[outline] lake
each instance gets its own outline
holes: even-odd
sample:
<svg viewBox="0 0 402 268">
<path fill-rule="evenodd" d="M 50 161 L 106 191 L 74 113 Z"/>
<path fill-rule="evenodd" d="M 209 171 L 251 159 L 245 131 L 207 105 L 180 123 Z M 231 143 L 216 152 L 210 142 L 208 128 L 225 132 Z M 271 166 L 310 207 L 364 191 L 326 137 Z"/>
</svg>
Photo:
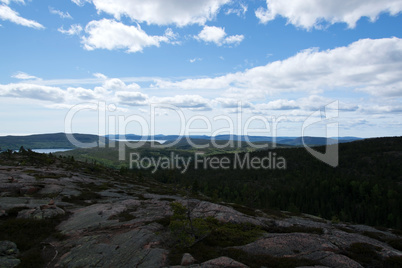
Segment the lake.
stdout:
<svg viewBox="0 0 402 268">
<path fill-rule="evenodd" d="M 44 153 L 46 154 L 58 152 L 62 152 L 71 150 L 73 149 L 58 148 L 60 149 L 33 149 L 31 150 L 37 153 Z"/>
</svg>

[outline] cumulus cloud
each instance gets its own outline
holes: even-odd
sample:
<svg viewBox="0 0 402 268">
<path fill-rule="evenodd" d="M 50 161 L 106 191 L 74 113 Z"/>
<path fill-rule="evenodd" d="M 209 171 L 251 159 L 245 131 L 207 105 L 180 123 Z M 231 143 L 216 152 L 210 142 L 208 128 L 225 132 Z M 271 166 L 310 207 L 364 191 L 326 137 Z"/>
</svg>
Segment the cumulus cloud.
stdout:
<svg viewBox="0 0 402 268">
<path fill-rule="evenodd" d="M 68 18 L 66 19 L 72 19 L 72 16 L 67 12 L 63 12 L 59 10 L 54 9 L 53 7 L 49 7 L 49 10 L 51 14 L 54 14 L 60 16 L 60 18 L 64 19 Z"/>
<path fill-rule="evenodd" d="M 97 98 L 97 92 L 93 91 L 94 90 L 87 89 L 80 87 L 75 88 L 71 87 L 70 87 L 67 89 L 67 93 L 71 96 L 69 97 L 77 98 L 81 100 L 92 100 Z"/>
<path fill-rule="evenodd" d="M 23 98 L 40 100 L 58 102 L 62 102 L 65 97 L 65 92 L 57 87 L 53 87 L 37 85 L 33 84 L 21 83 L 15 84 L 0 85 L 0 96 L 6 97 Z"/>
<path fill-rule="evenodd" d="M 303 91 L 312 93 L 339 88 L 350 88 L 366 92 L 372 95 L 383 95 L 402 96 L 402 88 L 399 81 L 402 76 L 402 39 L 401 38 L 363 39 L 353 43 L 348 46 L 322 51 L 315 49 L 304 50 L 285 60 L 272 62 L 266 65 L 252 68 L 243 72 L 231 73 L 226 75 L 213 78 L 189 79 L 174 82 L 161 80 L 155 81 L 154 87 L 159 87 L 181 89 L 229 89 L 233 88 L 244 91 L 251 90 L 256 94 L 260 92 L 269 95 L 287 92 Z"/>
<path fill-rule="evenodd" d="M 104 82 L 102 87 L 106 90 L 117 91 L 136 90 L 140 89 L 140 87 L 138 84 L 134 83 L 127 85 L 121 80 L 117 78 L 111 78 L 113 79 L 108 79 Z"/>
<path fill-rule="evenodd" d="M 211 110 L 210 102 L 211 101 L 199 95 L 177 95 L 173 97 L 153 97 L 149 99 L 149 103 L 160 104 L 168 104 L 181 108 L 183 108 L 194 111 L 206 111 Z"/>
<path fill-rule="evenodd" d="M 66 30 L 63 27 L 63 26 L 58 29 L 58 31 L 62 33 L 62 34 L 71 35 L 79 35 L 82 31 L 83 30 L 81 25 L 77 24 L 75 24 L 70 26 L 70 29 Z"/>
<path fill-rule="evenodd" d="M 12 76 L 12 77 L 17 79 L 24 80 L 41 80 L 41 79 L 35 76 L 27 74 L 28 73 L 21 72 L 19 72 Z"/>
<path fill-rule="evenodd" d="M 255 105 L 255 108 L 258 110 L 286 110 L 299 109 L 300 107 L 300 105 L 295 102 L 297 101 L 284 99 L 279 99 L 277 100 L 271 101 L 267 103 L 263 103 Z"/>
<path fill-rule="evenodd" d="M 349 28 L 354 28 L 358 20 L 363 17 L 367 17 L 374 22 L 381 13 L 387 13 L 395 15 L 402 11 L 402 2 L 399 0 L 340 0 L 336 1 L 318 0 L 266 0 L 267 4 L 267 9 L 261 8 L 257 9 L 255 13 L 261 23 L 266 23 L 269 21 L 274 20 L 277 16 L 281 16 L 287 18 L 288 22 L 296 26 L 308 29 L 315 28 L 321 28 L 324 22 L 331 24 L 342 22 L 347 24 Z"/>
<path fill-rule="evenodd" d="M 145 22 L 148 24 L 165 25 L 174 24 L 180 27 L 192 24 L 198 24 L 202 25 L 211 20 L 216 16 L 222 6 L 230 2 L 232 0 L 199 0 L 195 1 L 181 0 L 148 0 L 150 1 L 136 0 L 127 1 L 125 0 L 92 0 L 93 3 L 98 11 L 99 12 L 104 12 L 112 15 L 119 20 L 122 16 L 126 16 L 137 22 Z M 73 2 L 81 3 L 83 0 L 73 0 Z"/>
<path fill-rule="evenodd" d="M 107 76 L 101 73 L 94 73 L 93 76 L 96 76 L 94 77 L 102 79 L 106 80 L 107 78 Z"/>
<path fill-rule="evenodd" d="M 370 105 L 364 104 L 366 105 L 361 105 L 360 110 L 361 112 L 369 114 L 387 114 L 398 113 L 402 113 L 402 105 L 398 104 L 388 105 L 377 105 L 379 104 L 372 105 L 368 104 Z"/>
<path fill-rule="evenodd" d="M 7 20 L 19 25 L 37 29 L 44 29 L 45 27 L 36 21 L 27 19 L 20 16 L 19 13 L 13 10 L 8 6 L 6 4 L 9 4 L 10 1 L 3 1 L 5 4 L 1 4 L 0 7 L 0 19 L 4 20 L 5 21 Z M 18 1 L 16 2 L 24 3 L 24 1 Z"/>
<path fill-rule="evenodd" d="M 224 28 L 213 26 L 204 26 L 203 30 L 196 36 L 194 37 L 195 39 L 209 43 L 214 43 L 219 46 L 223 45 L 224 44 L 238 44 L 244 39 L 244 35 L 237 35 L 227 36 L 227 35 Z"/>
<path fill-rule="evenodd" d="M 85 29 L 87 36 L 82 37 L 82 42 L 86 50 L 103 49 L 111 50 L 120 49 L 124 49 L 128 53 L 141 52 L 145 47 L 154 46 L 159 47 L 161 42 L 170 43 L 174 37 L 174 35 L 169 28 L 164 36 L 151 36 L 141 29 L 140 25 L 134 26 L 129 26 L 115 20 L 103 19 L 102 20 L 89 22 Z"/>
<path fill-rule="evenodd" d="M 224 108 L 231 109 L 240 107 L 245 108 L 249 108 L 253 107 L 253 104 L 247 101 L 242 101 L 238 99 L 228 98 L 217 98 L 213 101 L 219 104 Z"/>
<path fill-rule="evenodd" d="M 119 103 L 124 105 L 131 106 L 140 106 L 147 105 L 148 97 L 147 95 L 140 92 L 121 91 L 116 93 L 116 97 L 118 98 Z"/>
</svg>

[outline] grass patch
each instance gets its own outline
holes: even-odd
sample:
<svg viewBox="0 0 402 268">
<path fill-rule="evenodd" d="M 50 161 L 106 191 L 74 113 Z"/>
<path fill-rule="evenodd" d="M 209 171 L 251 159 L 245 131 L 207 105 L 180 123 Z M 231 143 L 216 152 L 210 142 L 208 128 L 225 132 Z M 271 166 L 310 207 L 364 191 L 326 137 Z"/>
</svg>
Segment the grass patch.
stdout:
<svg viewBox="0 0 402 268">
<path fill-rule="evenodd" d="M 170 224 L 170 217 L 168 217 L 170 216 L 159 219 L 155 220 L 156 223 L 160 224 L 165 227 L 168 227 Z"/>
<path fill-rule="evenodd" d="M 172 249 L 169 255 L 169 264 L 179 264 L 183 254 L 187 252 L 200 262 L 202 262 L 225 255 L 225 247 L 245 245 L 252 242 L 261 237 L 264 232 L 260 227 L 247 223 L 239 224 L 218 222 L 220 221 L 210 217 L 204 220 L 204 223 L 207 227 L 208 231 L 208 235 L 203 239 L 190 247 L 179 247 L 177 246 Z"/>
<path fill-rule="evenodd" d="M 257 215 L 254 209 L 244 206 L 236 204 L 229 204 L 231 207 L 237 211 L 242 213 L 246 215 L 256 217 Z"/>
<path fill-rule="evenodd" d="M 55 228 L 66 215 L 52 219 L 41 220 L 29 219 L 25 219 L 9 218 L 0 222 L 0 240 L 8 240 L 15 243 L 20 251 L 20 255 L 16 257 L 22 261 L 19 267 L 43 267 L 46 261 L 41 254 L 42 249 L 41 242 L 48 240 L 61 240 L 65 239 L 65 236 L 60 234 Z"/>
</svg>

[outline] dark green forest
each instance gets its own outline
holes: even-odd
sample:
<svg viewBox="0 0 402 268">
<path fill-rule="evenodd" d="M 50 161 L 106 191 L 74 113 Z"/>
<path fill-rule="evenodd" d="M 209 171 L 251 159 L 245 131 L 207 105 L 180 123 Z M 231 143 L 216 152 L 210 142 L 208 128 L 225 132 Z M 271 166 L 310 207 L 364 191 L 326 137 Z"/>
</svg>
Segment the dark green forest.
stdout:
<svg viewBox="0 0 402 268">
<path fill-rule="evenodd" d="M 244 169 L 212 169 L 194 168 L 194 164 L 190 165 L 190 170 L 183 174 L 178 170 L 160 170 L 156 174 L 148 175 L 164 183 L 181 185 L 190 188 L 195 192 L 201 192 L 217 201 L 232 202 L 260 209 L 278 209 L 311 214 L 335 221 L 341 221 L 396 228 L 400 229 L 402 221 L 402 137 L 393 138 L 378 138 L 352 142 L 339 145 L 339 166 L 335 168 L 329 166 L 316 159 L 303 148 L 286 148 L 273 150 L 277 156 L 285 157 L 287 164 L 287 170 L 271 169 L 264 170 Z M 250 152 L 250 157 L 263 157 L 267 156 L 268 151 Z M 234 158 L 234 154 L 223 154 L 218 157 Z M 324 150 L 324 147 L 318 147 L 317 150 Z"/>
</svg>

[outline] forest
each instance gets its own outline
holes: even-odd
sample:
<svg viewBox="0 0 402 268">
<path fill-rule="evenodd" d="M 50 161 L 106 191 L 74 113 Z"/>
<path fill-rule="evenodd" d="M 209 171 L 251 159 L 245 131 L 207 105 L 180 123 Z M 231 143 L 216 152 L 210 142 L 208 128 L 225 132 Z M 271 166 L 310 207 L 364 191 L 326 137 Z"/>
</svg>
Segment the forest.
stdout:
<svg viewBox="0 0 402 268">
<path fill-rule="evenodd" d="M 303 148 L 280 148 L 274 150 L 277 155 L 285 158 L 287 162 L 287 169 L 267 169 L 263 170 L 245 169 L 196 169 L 191 164 L 189 170 L 183 174 L 177 170 L 161 170 L 154 174 L 146 174 L 161 182 L 186 187 L 195 193 L 199 192 L 211 197 L 216 201 L 232 202 L 263 210 L 270 210 L 275 209 L 286 210 L 296 213 L 307 213 L 335 221 L 340 221 L 396 228 L 401 229 L 402 194 L 402 168 L 400 164 L 402 160 L 402 137 L 393 138 L 378 138 L 339 144 L 339 166 L 335 168 L 329 166 L 316 159 Z M 252 157 L 263 157 L 267 155 L 267 150 L 250 153 Z M 234 158 L 234 154 L 223 154 L 218 157 Z M 324 147 L 318 147 L 317 150 L 324 150 Z M 145 172 L 132 170 L 132 172 Z"/>
</svg>

